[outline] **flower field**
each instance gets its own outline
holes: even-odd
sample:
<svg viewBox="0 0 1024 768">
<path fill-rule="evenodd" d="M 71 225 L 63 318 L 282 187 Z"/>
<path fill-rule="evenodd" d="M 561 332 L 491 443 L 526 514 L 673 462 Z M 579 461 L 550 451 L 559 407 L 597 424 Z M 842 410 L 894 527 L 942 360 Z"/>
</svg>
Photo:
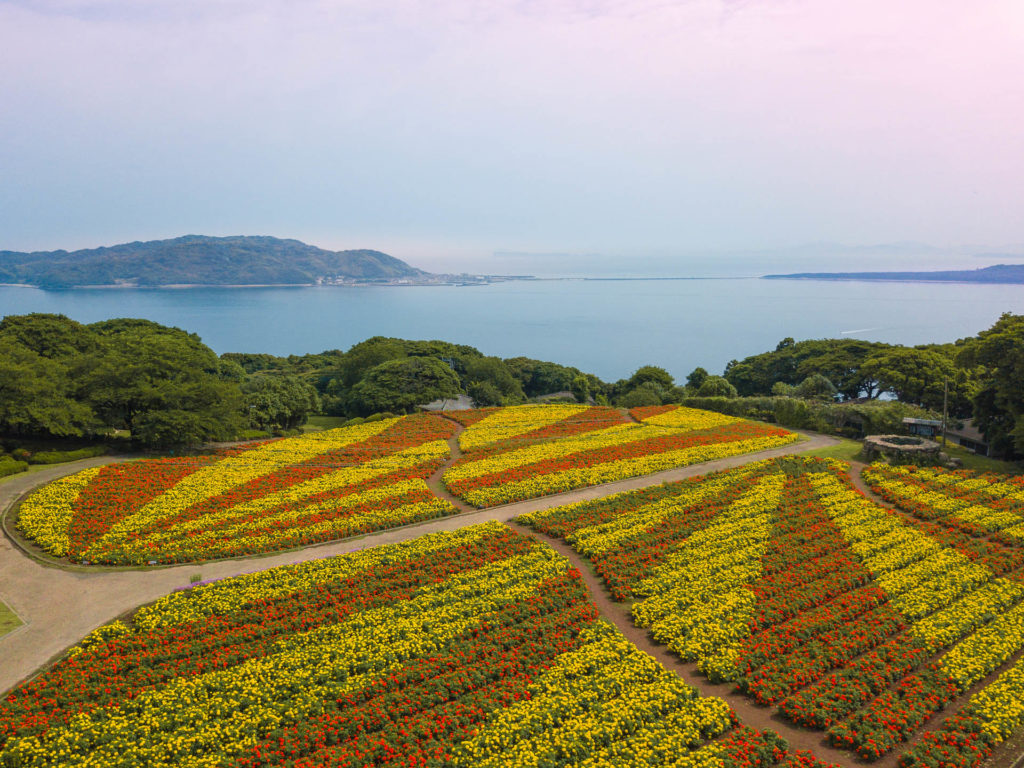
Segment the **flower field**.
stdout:
<svg viewBox="0 0 1024 768">
<path fill-rule="evenodd" d="M 872 503 L 852 486 L 845 463 L 822 459 L 786 458 L 753 463 L 731 471 L 521 516 L 520 521 L 566 541 L 591 560 L 617 600 L 630 601 L 634 621 L 712 681 L 732 683 L 755 702 L 771 707 L 795 725 L 824 731 L 829 742 L 870 762 L 901 749 L 904 766 L 975 766 L 1024 722 L 1024 550 L 1007 531 L 1013 526 L 982 526 L 980 511 L 964 525 L 952 511 L 903 515 Z"/>
<path fill-rule="evenodd" d="M 939 468 L 906 466 L 899 467 L 876 464 L 865 468 L 861 475 L 874 492 L 904 510 L 922 519 L 957 528 L 973 535 L 996 534 L 999 539 L 1015 543 L 1024 543 L 1024 482 L 1021 478 L 962 470 L 953 471 Z"/>
<path fill-rule="evenodd" d="M 174 563 L 252 554 L 305 545 L 451 514 L 455 507 L 433 495 L 424 481 L 449 458 L 448 439 L 455 433 L 455 425 L 442 417 L 426 414 L 392 419 L 272 441 L 208 457 L 135 461 L 85 470 L 41 488 L 21 504 L 19 528 L 48 553 L 80 562 L 115 564 Z"/>
<path fill-rule="evenodd" d="M 554 551 L 495 522 L 338 557 L 269 570 L 177 592 L 89 635 L 62 660 L 12 691 L 0 705 L 0 765 L 10 768 L 37 766 L 133 766 L 672 766 L 699 768 L 820 768 L 811 754 L 790 751 L 775 734 L 742 727 L 725 700 L 701 696 L 598 617 L 578 573 Z"/>
<path fill-rule="evenodd" d="M 634 422 L 613 408 L 568 405 L 536 405 L 463 413 L 457 416 L 467 427 L 458 438 L 465 455 L 443 474 L 446 487 L 455 495 L 480 508 L 532 498 L 783 445 L 797 438 L 786 430 L 710 412 L 674 406 L 634 410 Z"/>
</svg>

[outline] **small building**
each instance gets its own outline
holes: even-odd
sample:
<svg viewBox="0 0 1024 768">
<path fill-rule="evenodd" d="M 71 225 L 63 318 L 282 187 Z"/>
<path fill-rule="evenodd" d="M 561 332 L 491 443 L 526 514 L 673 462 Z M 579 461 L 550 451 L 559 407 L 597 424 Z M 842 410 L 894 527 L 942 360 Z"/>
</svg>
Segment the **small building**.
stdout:
<svg viewBox="0 0 1024 768">
<path fill-rule="evenodd" d="M 949 440 L 978 455 L 990 456 L 990 447 L 985 438 L 984 434 L 973 424 L 973 420 L 968 419 L 963 421 L 963 426 L 957 429 L 947 429 L 946 435 Z"/>
<path fill-rule="evenodd" d="M 935 420 L 905 417 L 902 421 L 905 428 L 908 434 L 931 438 L 940 434 L 942 430 L 942 420 Z M 947 435 L 949 434 L 947 429 Z"/>
</svg>

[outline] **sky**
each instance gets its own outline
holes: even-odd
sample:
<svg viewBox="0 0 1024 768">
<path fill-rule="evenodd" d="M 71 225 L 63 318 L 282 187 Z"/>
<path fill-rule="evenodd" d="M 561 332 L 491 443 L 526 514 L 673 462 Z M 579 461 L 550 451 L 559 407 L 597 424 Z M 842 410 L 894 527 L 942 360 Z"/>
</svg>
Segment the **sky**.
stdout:
<svg viewBox="0 0 1024 768">
<path fill-rule="evenodd" d="M 578 266 L 606 259 L 657 259 L 682 265 L 694 255 L 749 253 L 823 242 L 851 245 L 913 241 L 960 253 L 1024 242 L 1024 3 L 1007 0 L 391 0 L 0 0 L 0 250 L 73 249 L 186 234 L 291 236 L 327 248 L 377 248 L 434 271 L 505 271 L 566 253 Z"/>
</svg>

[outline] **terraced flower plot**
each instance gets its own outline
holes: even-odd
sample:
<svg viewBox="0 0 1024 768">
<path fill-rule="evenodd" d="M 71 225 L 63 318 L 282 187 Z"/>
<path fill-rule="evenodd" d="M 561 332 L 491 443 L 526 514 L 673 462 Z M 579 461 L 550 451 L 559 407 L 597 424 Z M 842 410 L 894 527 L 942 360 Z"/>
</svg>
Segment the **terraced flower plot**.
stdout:
<svg viewBox="0 0 1024 768">
<path fill-rule="evenodd" d="M 997 534 L 999 538 L 1012 543 L 1024 542 L 1024 478 L 962 470 L 952 471 L 934 467 L 894 466 L 877 464 L 867 467 L 861 475 L 875 492 L 902 509 L 922 519 L 934 521 L 977 535 Z"/>
<path fill-rule="evenodd" d="M 23 532 L 52 555 L 93 563 L 130 564 L 181 562 L 259 553 L 319 542 L 452 514 L 456 509 L 430 492 L 425 480 L 449 458 L 448 438 L 456 432 L 454 423 L 435 415 L 415 415 L 273 441 L 212 457 L 136 461 L 86 470 L 41 488 L 20 506 L 19 524 Z"/>
<path fill-rule="evenodd" d="M 673 406 L 634 410 L 638 423 L 614 408 L 542 405 L 492 410 L 471 411 L 453 415 L 468 426 L 460 436 L 460 445 L 466 454 L 444 473 L 445 486 L 455 495 L 477 507 L 487 507 L 657 472 L 662 470 L 775 447 L 794 441 L 797 437 L 786 430 L 715 413 Z"/>
<path fill-rule="evenodd" d="M 793 724 L 824 731 L 832 744 L 870 761 L 911 745 L 901 759 L 906 766 L 975 766 L 1021 725 L 1024 718 L 1024 552 L 1010 536 L 977 536 L 946 514 L 906 516 L 873 503 L 851 486 L 847 464 L 829 460 L 790 458 L 754 463 L 728 472 L 522 516 L 520 521 L 565 540 L 591 561 L 617 599 L 630 601 L 634 621 L 713 681 L 729 681 L 756 702 L 773 707 Z"/>
<path fill-rule="evenodd" d="M 433 493 L 425 480 L 451 460 L 449 442 L 459 427 L 451 419 L 435 414 L 419 414 L 268 442 L 210 457 L 137 461 L 86 470 L 42 488 L 20 505 L 19 527 L 47 553 L 79 562 L 122 565 L 197 561 L 276 551 L 399 526 L 455 513 L 456 507 Z M 615 409 L 577 406 L 525 406 L 464 412 L 456 417 L 471 425 L 459 435 L 465 455 L 444 475 L 448 487 L 474 504 L 483 506 L 535 496 L 783 444 L 796 438 L 786 431 L 691 409 L 672 408 L 640 413 L 640 425 Z"/>
<path fill-rule="evenodd" d="M 774 733 L 742 728 L 725 700 L 701 696 L 598 617 L 578 573 L 550 548 L 493 523 L 342 556 L 243 576 L 173 594 L 91 634 L 64 659 L 12 692 L 0 706 L 0 764 L 7 766 L 338 766 L 677 766 L 681 768 L 814 768 L 819 765 L 809 753 L 790 753 Z"/>
</svg>

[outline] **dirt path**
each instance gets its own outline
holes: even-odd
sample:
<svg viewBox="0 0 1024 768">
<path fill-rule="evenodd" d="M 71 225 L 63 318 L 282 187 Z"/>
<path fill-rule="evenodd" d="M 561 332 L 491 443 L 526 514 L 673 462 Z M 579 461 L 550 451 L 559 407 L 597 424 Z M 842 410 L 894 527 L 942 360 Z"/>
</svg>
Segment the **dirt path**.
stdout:
<svg viewBox="0 0 1024 768">
<path fill-rule="evenodd" d="M 0 538 L 0 596 L 26 623 L 0 639 L 0 692 L 7 691 L 94 629 L 139 606 L 189 584 L 192 576 L 200 574 L 204 580 L 226 577 L 408 540 L 431 532 L 452 530 L 487 521 L 507 521 L 520 514 L 664 483 L 746 464 L 752 461 L 808 451 L 836 444 L 837 440 L 828 436 L 811 434 L 804 441 L 761 452 L 737 456 L 503 506 L 477 510 L 365 536 L 317 545 L 290 552 L 207 563 L 140 570 L 70 570 L 30 558 L 7 537 Z M 118 460 L 110 457 L 99 457 L 56 467 L 0 483 L 0 513 L 5 512 L 23 493 L 46 482 L 79 470 Z"/>
<path fill-rule="evenodd" d="M 580 572 L 593 601 L 604 618 L 610 621 L 638 648 L 655 658 L 667 669 L 675 673 L 685 682 L 707 696 L 715 696 L 726 700 L 735 711 L 743 724 L 760 730 L 771 729 L 784 738 L 793 748 L 812 751 L 819 759 L 845 766 L 854 762 L 850 754 L 833 748 L 825 742 L 823 733 L 798 728 L 772 712 L 773 708 L 757 706 L 727 683 L 713 684 L 697 672 L 695 664 L 684 662 L 677 656 L 652 640 L 647 630 L 638 627 L 633 623 L 628 604 L 614 601 L 602 580 L 593 572 L 588 563 L 566 543 L 525 526 L 510 522 L 510 527 L 522 534 L 547 544 L 569 560 Z M 890 768 L 888 759 L 872 764 L 878 768 Z"/>
</svg>

